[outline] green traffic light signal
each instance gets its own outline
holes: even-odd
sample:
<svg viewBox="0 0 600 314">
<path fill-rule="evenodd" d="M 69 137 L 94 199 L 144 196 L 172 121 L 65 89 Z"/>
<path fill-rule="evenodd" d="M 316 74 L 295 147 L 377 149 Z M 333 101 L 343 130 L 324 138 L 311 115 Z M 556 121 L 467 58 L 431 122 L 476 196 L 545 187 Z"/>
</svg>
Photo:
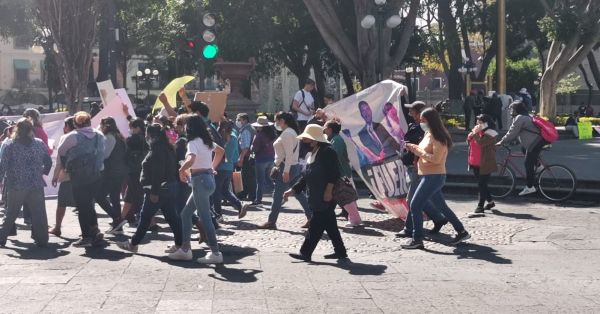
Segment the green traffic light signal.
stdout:
<svg viewBox="0 0 600 314">
<path fill-rule="evenodd" d="M 219 50 L 217 45 L 213 44 L 209 44 L 204 47 L 202 53 L 205 59 L 211 59 L 213 58 L 217 55 L 218 51 Z"/>
</svg>

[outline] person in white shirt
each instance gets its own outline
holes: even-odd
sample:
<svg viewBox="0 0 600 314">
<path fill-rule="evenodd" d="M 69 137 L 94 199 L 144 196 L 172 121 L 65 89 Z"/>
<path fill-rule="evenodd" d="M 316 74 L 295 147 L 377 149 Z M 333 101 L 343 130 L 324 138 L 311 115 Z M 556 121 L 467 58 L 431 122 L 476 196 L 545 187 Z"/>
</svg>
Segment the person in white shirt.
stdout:
<svg viewBox="0 0 600 314">
<path fill-rule="evenodd" d="M 261 229 L 277 229 L 276 225 L 277 219 L 283 203 L 283 194 L 289 187 L 294 185 L 301 177 L 302 166 L 298 163 L 299 149 L 299 140 L 297 139 L 296 122 L 291 113 L 280 112 L 275 117 L 275 126 L 277 130 L 282 132 L 278 139 L 273 143 L 275 154 L 274 169 L 276 176 L 272 175 L 275 185 L 271 210 L 268 221 L 257 228 Z M 298 193 L 295 196 L 303 208 L 309 222 L 312 215 L 309 208 L 307 199 L 305 193 Z M 308 221 L 302 228 L 308 228 Z"/>
<path fill-rule="evenodd" d="M 297 114 L 297 119 L 298 129 L 302 133 L 308 122 L 312 117 L 315 112 L 315 102 L 313 97 L 311 93 L 315 87 L 315 82 L 311 79 L 307 79 L 303 88 L 296 93 L 292 102 L 291 110 Z"/>
<path fill-rule="evenodd" d="M 209 199 L 216 187 L 214 176 L 215 170 L 224 156 L 224 149 L 215 143 L 209 133 L 202 117 L 194 115 L 189 118 L 185 126 L 188 140 L 186 158 L 178 171 L 181 182 L 191 181 L 192 189 L 192 194 L 181 213 L 182 246 L 170 253 L 169 258 L 173 260 L 192 260 L 191 242 L 192 216 L 197 209 L 206 235 L 206 240 L 211 251 L 205 257 L 197 259 L 197 263 L 208 264 L 223 263 L 223 257 L 219 249 L 214 225 L 211 218 Z M 214 151 L 214 159 L 212 155 Z"/>
</svg>

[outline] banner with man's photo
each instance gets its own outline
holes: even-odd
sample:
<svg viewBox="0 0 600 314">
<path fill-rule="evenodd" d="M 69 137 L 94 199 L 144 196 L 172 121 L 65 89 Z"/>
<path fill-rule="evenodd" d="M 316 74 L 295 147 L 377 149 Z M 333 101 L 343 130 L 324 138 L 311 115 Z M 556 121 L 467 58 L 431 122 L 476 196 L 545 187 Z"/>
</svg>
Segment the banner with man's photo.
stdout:
<svg viewBox="0 0 600 314">
<path fill-rule="evenodd" d="M 405 221 L 408 211 L 406 199 L 408 188 L 406 169 L 402 162 L 401 156 L 405 148 L 404 135 L 407 129 L 407 123 L 402 112 L 400 97 L 407 87 L 390 80 L 386 80 L 330 105 L 325 108 L 328 118 L 336 118 L 340 120 L 342 128 L 341 135 L 345 140 L 351 165 L 360 176 L 375 197 L 383 204 L 387 211 Z"/>
</svg>

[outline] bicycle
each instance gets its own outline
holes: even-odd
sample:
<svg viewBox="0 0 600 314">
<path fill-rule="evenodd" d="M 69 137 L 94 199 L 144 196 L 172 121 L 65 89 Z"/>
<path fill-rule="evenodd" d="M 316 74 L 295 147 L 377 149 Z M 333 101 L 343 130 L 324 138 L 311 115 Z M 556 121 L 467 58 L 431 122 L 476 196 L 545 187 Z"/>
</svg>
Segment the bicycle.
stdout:
<svg viewBox="0 0 600 314">
<path fill-rule="evenodd" d="M 555 164 L 550 165 L 544 162 L 542 155 L 543 151 L 549 150 L 550 146 L 544 147 L 538 159 L 538 164 L 536 168 L 535 186 L 537 191 L 541 193 L 543 197 L 551 201 L 558 202 L 569 199 L 576 192 L 577 180 L 575 174 L 566 166 Z M 527 177 L 513 161 L 514 158 L 524 158 L 526 154 L 514 153 L 509 146 L 502 146 L 508 153 L 503 161 L 498 163 L 498 170 L 491 175 L 489 185 L 491 195 L 495 198 L 505 198 L 515 190 L 517 178 L 514 171 L 516 171 L 520 178 Z"/>
</svg>

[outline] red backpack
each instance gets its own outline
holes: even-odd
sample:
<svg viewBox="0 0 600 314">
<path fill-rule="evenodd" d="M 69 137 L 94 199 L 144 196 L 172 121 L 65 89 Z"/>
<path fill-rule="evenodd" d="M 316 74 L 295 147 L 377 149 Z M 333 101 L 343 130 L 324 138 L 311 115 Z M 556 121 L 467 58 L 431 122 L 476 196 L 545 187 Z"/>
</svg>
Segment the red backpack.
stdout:
<svg viewBox="0 0 600 314">
<path fill-rule="evenodd" d="M 553 123 L 538 116 L 533 116 L 532 119 L 534 124 L 539 128 L 541 137 L 549 143 L 552 143 L 556 141 L 559 137 L 558 132 L 555 127 Z"/>
</svg>

